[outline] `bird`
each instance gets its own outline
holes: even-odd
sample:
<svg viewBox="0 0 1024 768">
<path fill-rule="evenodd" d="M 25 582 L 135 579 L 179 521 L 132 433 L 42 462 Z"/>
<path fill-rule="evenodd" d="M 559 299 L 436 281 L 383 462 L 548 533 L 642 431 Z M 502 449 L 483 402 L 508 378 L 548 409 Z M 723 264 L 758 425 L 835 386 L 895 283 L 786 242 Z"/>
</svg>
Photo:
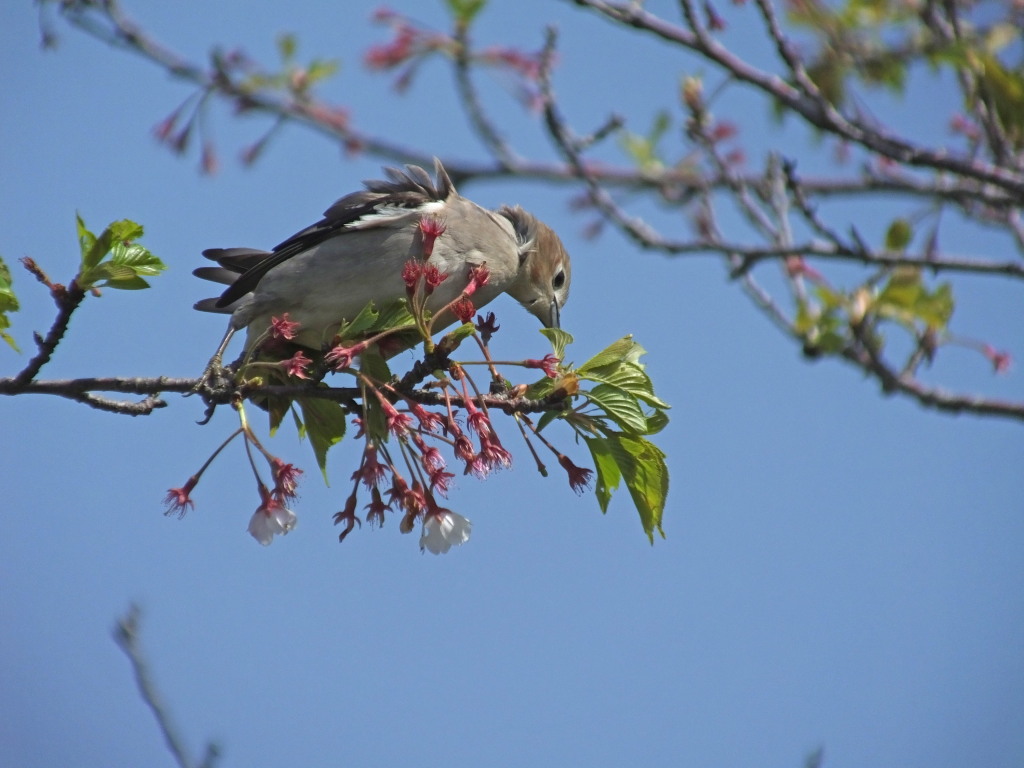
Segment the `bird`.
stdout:
<svg viewBox="0 0 1024 768">
<path fill-rule="evenodd" d="M 558 328 L 571 283 L 571 260 L 561 240 L 551 228 L 518 206 L 505 205 L 491 211 L 460 195 L 440 160 L 434 158 L 434 179 L 419 165 L 382 169 L 387 179 L 363 181 L 364 189 L 345 195 L 330 206 L 319 221 L 289 237 L 269 251 L 247 248 L 210 248 L 202 253 L 219 266 L 196 268 L 193 275 L 228 286 L 218 298 L 203 299 L 194 305 L 197 310 L 230 315 L 228 328 L 205 373 L 220 369 L 223 355 L 235 333 L 247 329 L 246 354 L 252 352 L 276 318 L 288 313 L 290 321 L 300 323 L 294 343 L 320 352 L 329 342 L 342 321 L 353 319 L 371 300 L 378 309 L 408 295 L 402 267 L 412 259 L 424 260 L 449 276 L 427 297 L 426 308 L 436 313 L 461 295 L 473 268 L 486 267 L 489 280 L 472 295 L 473 306 L 479 308 L 506 292 L 547 328 Z M 455 321 L 450 311 L 434 321 L 435 331 Z"/>
</svg>

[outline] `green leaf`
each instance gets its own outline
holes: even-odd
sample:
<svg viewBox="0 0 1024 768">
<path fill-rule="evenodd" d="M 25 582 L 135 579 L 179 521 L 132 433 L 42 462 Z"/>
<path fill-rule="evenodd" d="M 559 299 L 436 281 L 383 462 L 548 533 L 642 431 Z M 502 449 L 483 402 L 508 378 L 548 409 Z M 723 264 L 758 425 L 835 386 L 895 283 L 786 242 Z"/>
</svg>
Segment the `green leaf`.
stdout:
<svg viewBox="0 0 1024 768">
<path fill-rule="evenodd" d="M 445 338 L 449 339 L 451 343 L 461 342 L 465 339 L 471 337 L 475 330 L 475 326 L 472 322 L 468 322 L 459 326 L 446 334 L 445 333 Z"/>
<path fill-rule="evenodd" d="M 622 475 L 640 517 L 643 528 L 652 544 L 655 530 L 664 538 L 661 522 L 669 485 L 669 477 L 664 453 L 649 441 L 641 437 L 615 433 L 606 437 L 609 451 Z"/>
<path fill-rule="evenodd" d="M 635 363 L 623 362 L 617 365 L 611 364 L 597 368 L 591 368 L 586 372 L 581 374 L 581 378 L 611 385 L 625 391 L 636 398 L 641 400 L 656 408 L 667 409 L 671 407 L 655 395 L 652 382 L 641 365 Z"/>
<path fill-rule="evenodd" d="M 76 223 L 81 255 L 81 261 L 80 272 L 85 272 L 96 265 L 109 250 L 109 242 L 105 247 L 98 243 L 98 239 L 86 226 L 80 214 L 76 214 Z"/>
<path fill-rule="evenodd" d="M 141 245 L 124 240 L 117 240 L 111 248 L 111 263 L 131 269 L 136 276 L 157 276 L 166 269 L 166 265 L 147 248 Z"/>
<path fill-rule="evenodd" d="M 364 306 L 352 321 L 343 322 L 336 334 L 344 341 L 349 340 L 357 340 L 363 332 L 368 330 L 376 324 L 380 317 L 380 313 L 376 311 L 373 300 Z"/>
<path fill-rule="evenodd" d="M 340 442 L 345 434 L 347 413 L 340 404 L 329 400 L 317 398 L 299 398 L 298 402 L 302 411 L 306 434 L 309 438 L 318 464 L 328 485 L 329 481 L 326 465 L 327 452 L 334 445 Z"/>
<path fill-rule="evenodd" d="M 584 440 L 593 457 L 595 470 L 595 494 L 602 513 L 606 513 L 612 493 L 619 487 L 622 475 L 613 455 L 607 439 L 602 437 L 586 437 Z"/>
<path fill-rule="evenodd" d="M 1024 137 L 1024 75 L 1017 71 L 1005 69 L 997 58 L 989 54 L 979 55 L 982 82 L 986 87 L 1000 120 L 1014 144 L 1019 147 Z"/>
<path fill-rule="evenodd" d="M 457 22 L 463 25 L 467 25 L 471 23 L 475 17 L 486 5 L 486 0 L 446 0 L 447 5 Z"/>
<path fill-rule="evenodd" d="M 647 419 L 636 398 L 619 388 L 605 384 L 600 384 L 590 390 L 582 393 L 593 403 L 599 407 L 607 416 L 624 430 L 633 433 L 643 434 L 647 428 Z"/>
<path fill-rule="evenodd" d="M 15 341 L 6 331 L 10 326 L 10 321 L 7 316 L 7 312 L 16 312 L 19 308 L 19 303 L 12 287 L 12 278 L 9 268 L 0 257 L 0 337 L 17 352 L 21 352 Z"/>
<path fill-rule="evenodd" d="M 634 341 L 632 335 L 628 335 L 610 345 L 586 362 L 578 369 L 578 373 L 585 378 L 592 371 L 614 363 L 628 362 L 637 363 L 639 358 L 646 352 L 639 344 Z"/>
<path fill-rule="evenodd" d="M 166 269 L 166 265 L 146 248 L 132 241 L 143 234 L 143 226 L 127 219 L 113 222 L 105 228 L 99 237 L 95 237 L 85 226 L 81 216 L 76 216 L 79 241 L 82 254 L 82 265 L 77 279 L 81 288 L 90 288 L 98 285 L 127 290 L 135 290 L 150 287 L 142 276 L 154 276 Z M 109 253 L 112 258 L 103 261 Z"/>
<path fill-rule="evenodd" d="M 639 514 L 643 528 L 652 544 L 655 530 L 664 538 L 661 522 L 669 485 L 669 476 L 664 453 L 645 438 L 615 435 L 609 438 L 609 446 Z"/>
<path fill-rule="evenodd" d="M 898 218 L 891 223 L 886 233 L 885 240 L 885 244 L 886 250 L 894 252 L 903 252 L 910 242 L 913 234 L 910 222 L 904 218 Z"/>
<path fill-rule="evenodd" d="M 573 337 L 566 331 L 556 328 L 544 328 L 539 330 L 551 343 L 554 355 L 564 361 L 566 347 L 573 342 Z"/>
<path fill-rule="evenodd" d="M 655 410 L 647 419 L 647 427 L 644 434 L 650 435 L 655 434 L 663 430 L 669 424 L 669 416 L 662 410 Z"/>
<path fill-rule="evenodd" d="M 379 402 L 375 396 L 364 397 L 364 428 L 369 436 L 382 441 L 387 439 L 388 433 L 385 416 Z M 360 357 L 360 371 L 372 381 L 377 382 L 387 382 L 393 377 L 384 358 L 372 349 L 368 349 Z"/>
<path fill-rule="evenodd" d="M 393 302 L 382 309 L 377 320 L 371 327 L 374 332 L 385 330 L 410 327 L 415 328 L 416 322 L 409 310 L 407 299 L 400 299 Z"/>
<path fill-rule="evenodd" d="M 310 86 L 320 81 L 325 80 L 337 73 L 340 68 L 340 63 L 335 59 L 325 60 L 315 59 L 309 65 L 307 69 L 307 79 Z"/>
<path fill-rule="evenodd" d="M 294 57 L 297 50 L 297 41 L 295 35 L 291 33 L 283 33 L 278 36 L 276 42 L 279 54 L 283 62 L 290 62 Z"/>
</svg>

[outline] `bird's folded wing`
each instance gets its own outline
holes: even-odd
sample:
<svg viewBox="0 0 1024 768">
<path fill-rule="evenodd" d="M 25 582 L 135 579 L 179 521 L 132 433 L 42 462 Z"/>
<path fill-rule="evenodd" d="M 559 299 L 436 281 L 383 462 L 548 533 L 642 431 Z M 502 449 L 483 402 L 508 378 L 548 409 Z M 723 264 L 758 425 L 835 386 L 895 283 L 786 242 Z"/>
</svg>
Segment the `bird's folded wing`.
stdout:
<svg viewBox="0 0 1024 768">
<path fill-rule="evenodd" d="M 446 200 L 456 192 L 440 161 L 434 161 L 438 180 L 432 181 L 426 171 L 417 166 L 408 166 L 403 170 L 385 168 L 388 180 L 364 181 L 366 189 L 341 198 L 325 211 L 323 219 L 293 235 L 275 247 L 271 253 L 255 263 L 246 265 L 244 271 L 235 269 L 235 264 L 251 257 L 252 249 L 212 249 L 203 253 L 224 267 L 241 273 L 216 302 L 217 307 L 226 307 L 253 290 L 270 270 L 296 255 L 330 239 L 354 230 L 404 223 L 406 219 L 428 213 L 443 214 Z M 229 264 L 215 254 L 236 251 L 243 257 Z"/>
</svg>

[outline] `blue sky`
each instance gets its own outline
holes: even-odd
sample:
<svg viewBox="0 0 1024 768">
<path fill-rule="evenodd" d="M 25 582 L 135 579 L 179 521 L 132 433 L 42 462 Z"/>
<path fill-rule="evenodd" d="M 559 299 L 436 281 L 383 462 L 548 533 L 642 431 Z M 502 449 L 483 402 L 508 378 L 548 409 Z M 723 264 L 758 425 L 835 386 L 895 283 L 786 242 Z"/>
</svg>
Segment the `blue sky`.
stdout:
<svg viewBox="0 0 1024 768">
<path fill-rule="evenodd" d="M 475 522 L 472 541 L 443 557 L 424 556 L 393 520 L 337 543 L 330 516 L 342 506 L 357 447 L 346 443 L 329 458 L 334 485 L 320 483 L 309 448 L 285 433 L 270 442 L 275 453 L 306 467 L 295 532 L 263 549 L 244 531 L 256 501 L 240 447 L 226 450 L 195 492 L 196 510 L 180 521 L 161 515 L 164 490 L 182 483 L 234 426 L 227 410 L 200 428 L 201 403 L 169 396 L 169 407 L 147 418 L 116 417 L 40 396 L 2 399 L 5 533 L 0 548 L 0 742 L 12 767 L 172 765 L 109 629 L 132 601 L 143 609 L 143 642 L 162 693 L 195 754 L 207 738 L 223 746 L 223 765 L 679 765 L 792 768 L 821 745 L 828 766 L 1019 766 L 1024 759 L 1024 476 L 1020 425 L 937 414 L 888 398 L 837 362 L 808 363 L 754 311 L 711 258 L 671 260 L 639 252 L 614 233 L 592 242 L 566 204 L 567 189 L 524 184 L 478 184 L 462 191 L 483 204 L 522 203 L 558 230 L 574 258 L 574 291 L 563 316 L 577 363 L 626 332 L 639 339 L 659 394 L 673 405 L 671 425 L 657 440 L 669 457 L 672 481 L 663 540 L 650 547 L 625 496 L 602 517 L 593 498 L 574 496 L 561 476 L 540 479 L 521 450 L 515 468 L 482 482 L 460 478 L 450 504 Z M 190 274 L 204 247 L 234 245 L 270 246 L 315 219 L 333 200 L 379 172 L 379 160 L 350 159 L 317 135 L 287 129 L 256 168 L 241 168 L 234 155 L 266 127 L 260 119 L 231 120 L 218 108 L 210 125 L 223 153 L 221 173 L 211 178 L 156 144 L 151 128 L 189 93 L 162 72 L 64 28 L 56 52 L 39 50 L 35 11 L 27 2 L 1 8 L 4 119 L 0 124 L 0 252 L 8 263 L 30 254 L 57 280 L 69 280 L 76 266 L 75 211 L 96 227 L 126 216 L 146 225 L 146 244 L 171 267 L 149 290 L 87 300 L 45 376 L 199 374 L 222 333 L 222 320 L 190 309 L 208 290 Z M 322 93 L 350 108 L 359 125 L 438 155 L 485 157 L 457 114 L 448 71 L 430 66 L 411 94 L 398 98 L 359 66 L 362 51 L 387 33 L 368 24 L 372 4 L 137 2 L 124 9 L 165 43 L 194 58 L 216 43 L 239 43 L 270 62 L 277 33 L 296 32 L 301 55 L 338 57 L 343 71 Z M 561 3 L 495 1 L 481 19 L 480 39 L 535 48 L 548 20 L 563 31 L 558 87 L 567 114 L 583 131 L 615 108 L 642 130 L 659 104 L 673 104 L 680 73 L 695 66 L 664 46 L 646 47 Z M 954 323 L 961 331 L 1013 349 L 1024 337 L 1019 288 L 965 281 Z M 952 350 L 937 371 L 954 385 L 1024 398 L 1019 366 L 997 380 L 977 355 Z M 547 349 L 534 321 L 506 298 L 493 304 L 504 326 L 494 343 L 504 356 L 542 356 Z M 540 125 L 485 80 L 500 123 L 525 156 L 555 157 Z M 12 329 L 24 350 L 53 319 L 50 299 L 15 266 L 16 287 L 23 304 Z M 768 146 L 797 147 L 807 137 L 772 125 L 762 104 L 738 115 L 756 161 Z M 949 109 L 933 90 L 899 110 L 940 139 Z M 440 3 L 395 2 L 431 24 L 445 25 Z M 1002 246 L 970 231 L 949 231 L 949 247 Z M 867 207 L 858 226 L 882 232 L 892 212 Z M 729 39 L 757 50 L 740 10 Z M 0 348 L 4 369 L 16 371 L 24 360 Z"/>
</svg>

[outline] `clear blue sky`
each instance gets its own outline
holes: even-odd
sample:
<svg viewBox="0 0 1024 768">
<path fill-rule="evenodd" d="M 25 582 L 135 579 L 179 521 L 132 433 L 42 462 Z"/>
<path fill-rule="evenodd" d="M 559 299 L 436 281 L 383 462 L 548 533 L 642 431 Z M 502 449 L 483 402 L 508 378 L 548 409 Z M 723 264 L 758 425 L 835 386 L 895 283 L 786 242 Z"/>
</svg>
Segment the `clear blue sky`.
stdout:
<svg viewBox="0 0 1024 768">
<path fill-rule="evenodd" d="M 294 533 L 263 549 L 244 532 L 256 500 L 240 448 L 227 450 L 194 493 L 198 508 L 181 522 L 161 515 L 164 490 L 181 484 L 234 426 L 227 410 L 201 428 L 201 403 L 169 396 L 170 407 L 146 418 L 117 417 L 41 396 L 1 399 L 4 535 L 0 539 L 0 747 L 5 765 L 27 768 L 172 765 L 109 629 L 132 600 L 143 606 L 143 641 L 161 691 L 195 753 L 208 737 L 223 745 L 223 766 L 699 765 L 714 768 L 794 768 L 819 745 L 832 767 L 1007 768 L 1024 764 L 1024 433 L 1019 425 L 939 415 L 890 399 L 838 363 L 809 364 L 759 317 L 711 259 L 673 260 L 639 252 L 613 234 L 588 242 L 560 187 L 482 184 L 463 190 L 483 204 L 523 203 L 559 230 L 574 258 L 574 288 L 562 322 L 576 337 L 576 362 L 627 332 L 637 335 L 661 396 L 674 405 L 671 425 L 659 438 L 673 472 L 663 540 L 650 547 L 625 497 L 602 517 L 592 497 L 575 497 L 561 476 L 539 478 L 522 452 L 514 469 L 483 482 L 460 478 L 451 505 L 475 521 L 472 542 L 442 557 L 424 556 L 394 521 L 338 544 L 330 515 L 341 508 L 357 449 L 349 443 L 332 455 L 333 487 L 320 483 L 308 447 L 283 434 L 271 442 L 276 453 L 307 467 Z M 75 210 L 96 227 L 127 216 L 147 226 L 146 243 L 171 266 L 150 292 L 108 294 L 82 307 L 46 375 L 198 375 L 222 332 L 222 321 L 190 309 L 209 290 L 190 274 L 205 246 L 270 246 L 307 223 L 381 164 L 372 158 L 348 159 L 319 136 L 288 129 L 255 169 L 240 168 L 235 153 L 266 126 L 261 119 L 230 120 L 218 107 L 209 125 L 223 152 L 221 173 L 209 179 L 156 144 L 150 129 L 189 92 L 157 69 L 64 28 L 57 52 L 41 52 L 30 2 L 0 7 L 3 119 L 0 129 L 0 253 L 9 263 L 30 254 L 57 279 L 68 280 L 76 269 Z M 367 23 L 372 3 L 135 1 L 125 9 L 167 44 L 195 58 L 216 42 L 270 58 L 278 32 L 296 32 L 302 55 L 338 56 L 343 73 L 323 94 L 350 107 L 358 124 L 429 152 L 471 159 L 485 156 L 453 110 L 450 73 L 430 66 L 410 96 L 398 98 L 360 68 L 360 53 L 387 34 Z M 614 107 L 645 128 L 657 104 L 671 104 L 686 61 L 662 45 L 648 48 L 561 3 L 495 1 L 482 20 L 480 39 L 536 47 L 543 22 L 558 21 L 564 34 L 558 89 L 574 122 L 585 130 Z M 995 382 L 981 358 L 954 350 L 938 371 L 955 384 L 1022 398 L 1020 291 L 968 282 L 955 319 L 962 332 L 1017 349 L 1018 367 Z M 540 356 L 547 350 L 532 318 L 504 299 L 494 305 L 504 326 L 494 344 L 510 356 Z M 496 89 L 488 98 L 523 155 L 555 157 L 539 125 Z M 23 311 L 12 319 L 22 348 L 53 319 L 50 299 L 16 268 Z M 756 162 L 767 145 L 796 147 L 757 104 L 740 115 Z M 947 105 L 934 90 L 903 110 L 942 137 Z M 443 26 L 441 3 L 393 2 Z M 888 212 L 867 210 L 860 227 L 877 232 Z M 0 347 L 2 369 L 14 372 L 25 360 Z M 744 23 L 735 21 L 731 41 L 743 43 Z M 952 232 L 966 250 L 978 236 Z"/>
</svg>

